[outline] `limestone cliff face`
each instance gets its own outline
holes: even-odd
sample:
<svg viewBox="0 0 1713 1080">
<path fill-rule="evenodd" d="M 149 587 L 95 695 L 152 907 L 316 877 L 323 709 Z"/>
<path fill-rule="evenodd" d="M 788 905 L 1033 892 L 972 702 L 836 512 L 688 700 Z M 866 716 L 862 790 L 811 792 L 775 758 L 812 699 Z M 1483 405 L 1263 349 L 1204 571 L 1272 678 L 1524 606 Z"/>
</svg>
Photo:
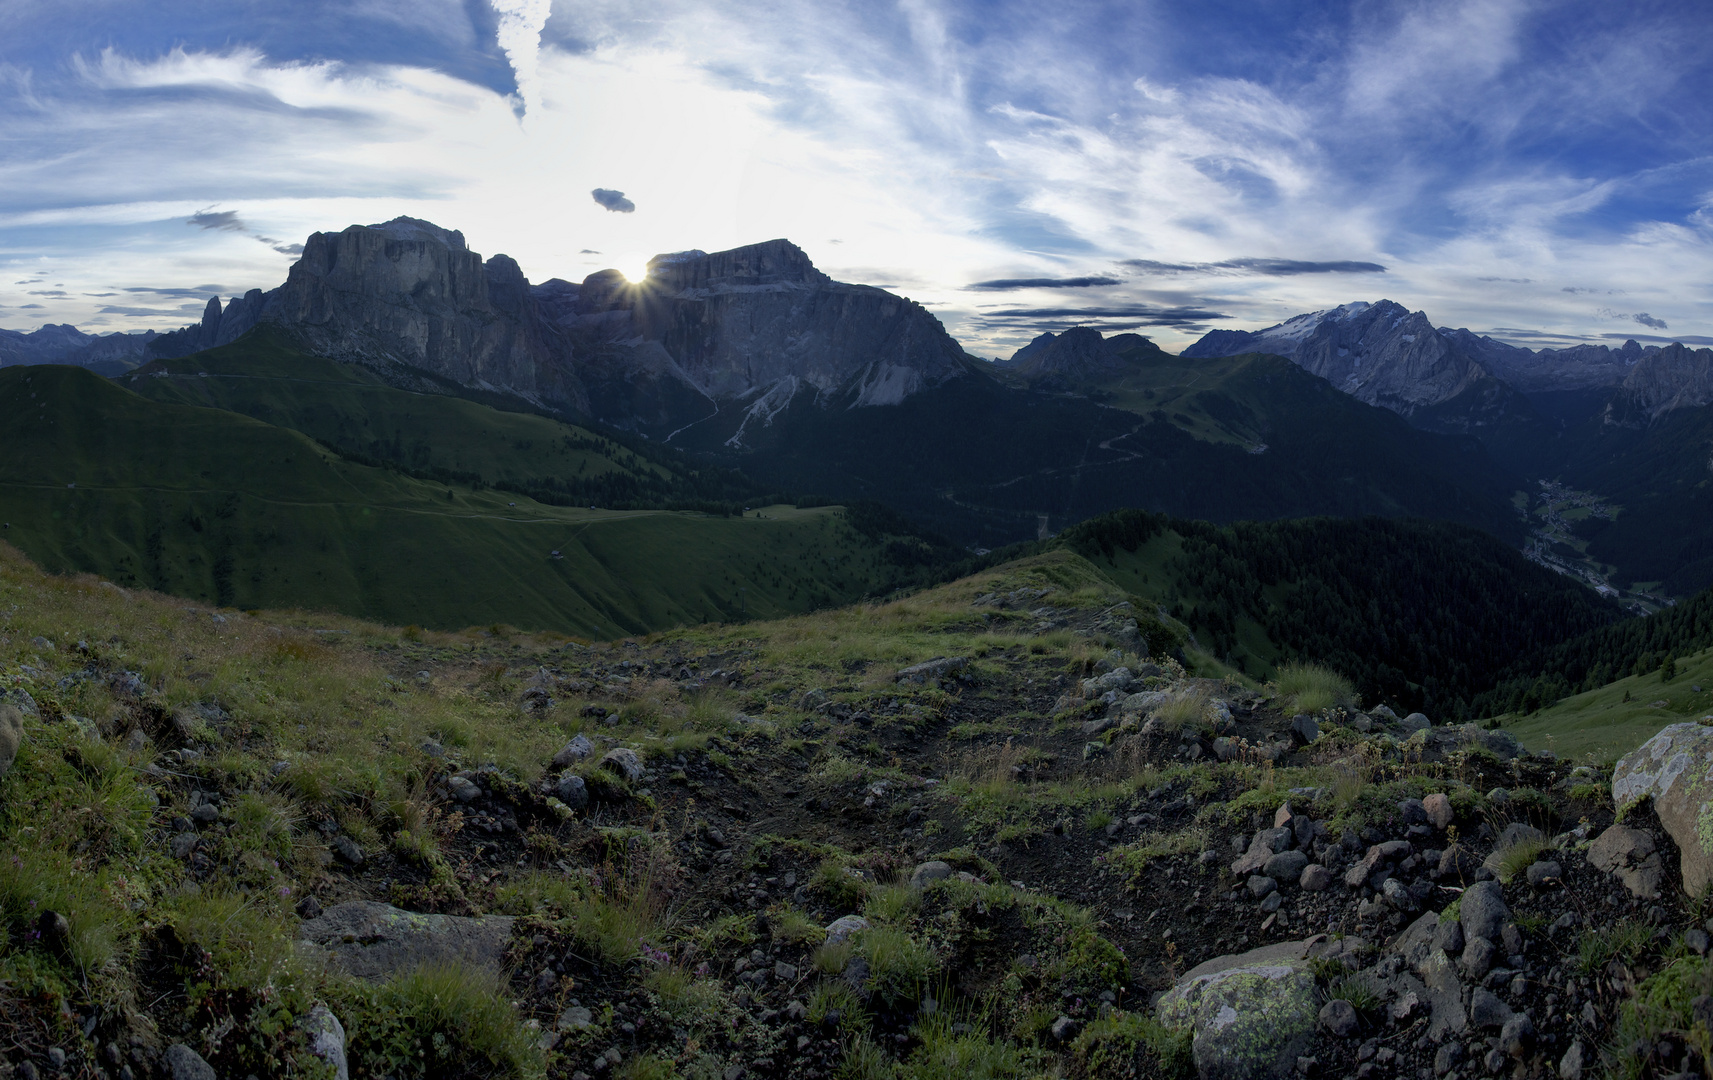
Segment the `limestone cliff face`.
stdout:
<svg viewBox="0 0 1713 1080">
<path fill-rule="evenodd" d="M 918 304 L 880 289 L 836 282 L 814 268 L 803 251 L 784 239 L 711 254 L 695 251 L 656 257 L 644 282 L 632 284 L 616 271 L 600 271 L 579 284 L 556 279 L 532 286 L 509 256 L 481 259 L 458 232 L 403 217 L 384 224 L 311 235 L 282 287 L 232 300 L 225 308 L 211 299 L 201 323 L 157 339 L 155 356 L 180 356 L 233 341 L 260 321 L 283 325 L 317 353 L 374 364 L 402 363 L 466 386 L 514 393 L 626 427 L 654 428 L 705 415 L 723 401 L 786 397 L 805 387 L 825 405 L 886 405 L 969 371 L 967 359 L 937 320 Z"/>
<path fill-rule="evenodd" d="M 545 321 L 529 285 L 515 261 L 501 254 L 485 260 L 467 248 L 461 233 L 402 217 L 380 226 L 354 226 L 336 234 L 313 233 L 283 286 L 268 297 L 260 318 L 289 326 L 320 353 L 354 359 L 407 363 L 467 386 L 501 390 L 581 406 L 586 403 L 571 367 L 571 345 Z"/>
<path fill-rule="evenodd" d="M 609 271 L 586 278 L 574 299 L 561 299 L 559 322 L 592 351 L 628 354 L 628 366 L 661 376 L 675 375 L 711 401 L 744 398 L 793 379 L 827 399 L 847 397 L 852 405 L 894 405 L 916 391 L 968 373 L 963 351 L 932 315 L 916 303 L 877 288 L 835 282 L 814 268 L 800 248 L 783 239 L 712 254 L 692 252 L 656 257 L 644 282 L 631 284 Z"/>
<path fill-rule="evenodd" d="M 1713 403 L 1713 349 L 1692 350 L 1680 343 L 1674 343 L 1638 360 L 1623 381 L 1621 389 L 1632 402 L 1651 418 L 1676 409 L 1694 407 Z"/>
</svg>

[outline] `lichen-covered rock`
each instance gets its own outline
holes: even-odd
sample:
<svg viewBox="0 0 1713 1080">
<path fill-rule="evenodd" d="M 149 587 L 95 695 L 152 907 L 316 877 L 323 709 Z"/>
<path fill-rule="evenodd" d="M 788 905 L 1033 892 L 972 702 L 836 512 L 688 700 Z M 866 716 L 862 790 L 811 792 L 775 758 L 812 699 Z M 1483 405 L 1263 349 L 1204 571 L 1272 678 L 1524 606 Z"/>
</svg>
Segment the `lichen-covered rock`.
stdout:
<svg viewBox="0 0 1713 1080">
<path fill-rule="evenodd" d="M 311 1052 L 324 1061 L 333 1071 L 335 1080 L 349 1080 L 349 1072 L 346 1050 L 346 1033 L 341 1023 L 326 1005 L 318 1004 L 302 1019 L 301 1026 L 308 1037 Z"/>
<path fill-rule="evenodd" d="M 428 963 L 456 964 L 499 972 L 514 919 L 502 916 L 475 918 L 416 913 L 371 901 L 355 901 L 340 904 L 299 925 L 299 938 L 314 951 L 321 951 L 350 977 L 381 980 L 394 973 Z"/>
<path fill-rule="evenodd" d="M 1692 896 L 1699 895 L 1713 877 L 1713 729 L 1696 723 L 1679 723 L 1664 728 L 1640 748 L 1620 759 L 1613 773 L 1612 797 L 1621 814 L 1645 799 L 1651 799 L 1658 819 L 1679 848 L 1683 891 Z"/>
<path fill-rule="evenodd" d="M 4 776 L 11 768 L 24 739 L 23 716 L 21 710 L 9 704 L 0 704 L 0 776 Z"/>
<path fill-rule="evenodd" d="M 1188 976 L 1159 999 L 1159 1018 L 1164 1025 L 1192 1030 L 1192 1056 L 1201 1080 L 1252 1080 L 1288 1076 L 1313 1039 L 1319 1010 L 1315 998 L 1315 981 L 1301 959 L 1302 943 L 1294 943 L 1299 959 L 1291 959 L 1276 946 L 1234 958 L 1235 966 Z M 1252 956 L 1259 962 L 1242 963 Z"/>
</svg>

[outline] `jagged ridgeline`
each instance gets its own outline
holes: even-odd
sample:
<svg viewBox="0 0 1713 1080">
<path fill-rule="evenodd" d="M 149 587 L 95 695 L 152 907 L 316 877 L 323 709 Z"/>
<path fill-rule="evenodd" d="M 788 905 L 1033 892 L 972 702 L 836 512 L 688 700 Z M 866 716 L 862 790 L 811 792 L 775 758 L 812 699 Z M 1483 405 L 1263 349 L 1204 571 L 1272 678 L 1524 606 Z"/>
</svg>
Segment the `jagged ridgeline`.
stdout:
<svg viewBox="0 0 1713 1080">
<path fill-rule="evenodd" d="M 1620 619 L 1621 610 L 1575 582 L 1536 565 L 1487 533 L 1450 523 L 1370 518 L 1347 520 L 1323 518 L 1219 526 L 1131 510 L 1100 516 L 1065 531 L 1059 540 L 1093 561 L 1110 579 L 1137 595 L 1148 598 L 1191 627 L 1201 645 L 1248 674 L 1267 676 L 1283 661 L 1304 660 L 1331 667 L 1352 679 L 1363 699 L 1422 709 L 1441 720 L 1481 715 L 1480 695 L 1499 679 L 1513 657 L 1532 654 Z"/>
<path fill-rule="evenodd" d="M 911 558 L 888 558 L 888 543 L 912 540 L 865 519 L 863 532 L 851 527 L 840 508 L 770 505 L 740 516 L 694 511 L 627 511 L 551 505 L 495 486 L 540 457 L 574 475 L 609 475 L 638 489 L 696 490 L 661 461 L 544 418 L 367 384 L 360 368 L 331 363 L 303 368 L 326 385 L 244 376 L 193 375 L 195 393 L 170 374 L 136 381 L 161 396 L 219 395 L 223 383 L 255 410 L 358 440 L 405 416 L 438 436 L 423 469 L 456 469 L 483 477 L 482 486 L 434 480 L 346 459 L 303 432 L 223 409 L 151 400 L 82 369 L 64 366 L 14 367 L 0 371 L 0 536 L 55 572 L 93 572 L 116 582 L 225 606 L 305 608 L 446 628 L 494 623 L 602 637 L 688 624 L 773 616 L 834 605 L 939 577 L 944 547 L 924 542 Z M 372 427 L 340 426 L 366 406 Z M 306 385 L 319 386 L 314 402 L 296 395 Z"/>
</svg>

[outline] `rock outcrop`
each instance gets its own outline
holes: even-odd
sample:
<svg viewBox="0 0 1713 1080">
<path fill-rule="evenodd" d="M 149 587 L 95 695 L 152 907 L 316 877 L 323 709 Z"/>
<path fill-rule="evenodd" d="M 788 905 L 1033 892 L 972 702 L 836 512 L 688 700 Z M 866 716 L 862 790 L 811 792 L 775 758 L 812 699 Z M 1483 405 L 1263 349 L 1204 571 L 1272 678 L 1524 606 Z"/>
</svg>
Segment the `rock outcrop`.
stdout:
<svg viewBox="0 0 1713 1080">
<path fill-rule="evenodd" d="M 1662 826 L 1679 848 L 1683 891 L 1697 897 L 1713 878 L 1713 728 L 1694 723 L 1680 723 L 1667 726 L 1637 750 L 1619 760 L 1612 776 L 1612 799 L 1622 813 L 1649 799 Z M 1640 852 L 1633 860 L 1626 844 L 1625 865 L 1645 859 L 1648 852 Z"/>
</svg>

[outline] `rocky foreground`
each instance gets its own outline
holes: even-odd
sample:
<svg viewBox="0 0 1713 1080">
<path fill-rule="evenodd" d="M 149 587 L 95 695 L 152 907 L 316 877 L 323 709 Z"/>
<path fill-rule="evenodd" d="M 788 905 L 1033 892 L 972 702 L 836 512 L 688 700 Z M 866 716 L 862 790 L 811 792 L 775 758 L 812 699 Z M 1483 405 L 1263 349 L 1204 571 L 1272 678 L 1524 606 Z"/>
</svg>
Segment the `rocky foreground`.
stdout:
<svg viewBox="0 0 1713 1080">
<path fill-rule="evenodd" d="M 1175 629 L 1132 603 L 1076 556 L 1055 552 L 905 600 L 774 624 L 705 628 L 595 646 L 493 630 L 440 636 L 314 616 L 214 613 L 96 583 L 45 578 L 13 555 L 0 561 L 0 912 L 0 1076 L 204 1079 L 213 1076 L 871 1077 L 1664 1076 L 1707 1072 L 1713 985 L 1700 893 L 1712 867 L 1703 838 L 1713 728 L 1679 724 L 1611 769 L 1527 752 L 1504 733 L 1217 677 Z"/>
</svg>

